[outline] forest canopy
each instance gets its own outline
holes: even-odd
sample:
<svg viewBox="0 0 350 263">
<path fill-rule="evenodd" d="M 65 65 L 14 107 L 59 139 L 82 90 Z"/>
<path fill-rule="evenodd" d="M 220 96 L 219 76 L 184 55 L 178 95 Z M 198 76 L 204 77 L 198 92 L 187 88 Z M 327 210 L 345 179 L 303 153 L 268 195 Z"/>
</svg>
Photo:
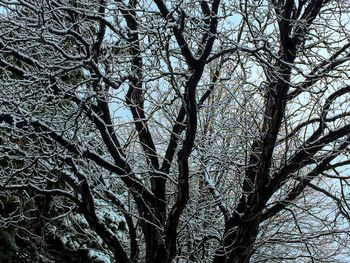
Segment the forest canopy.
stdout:
<svg viewBox="0 0 350 263">
<path fill-rule="evenodd" d="M 0 0 L 0 262 L 74 262 L 159 263 L 332 262 L 349 262 L 350 254 L 350 150 L 350 2 L 345 0 L 117 0 Z"/>
</svg>

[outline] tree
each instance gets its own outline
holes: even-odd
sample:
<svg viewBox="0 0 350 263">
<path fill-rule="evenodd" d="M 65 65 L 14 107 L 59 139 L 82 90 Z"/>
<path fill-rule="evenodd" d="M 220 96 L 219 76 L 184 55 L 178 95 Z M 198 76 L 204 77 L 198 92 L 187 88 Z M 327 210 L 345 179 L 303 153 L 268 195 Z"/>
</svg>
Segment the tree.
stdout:
<svg viewBox="0 0 350 263">
<path fill-rule="evenodd" d="M 347 262 L 349 223 L 349 157 L 350 129 L 348 105 L 350 88 L 348 79 L 350 53 L 349 32 L 350 5 L 345 1 L 333 0 L 185 1 L 35 0 L 8 1 L 0 0 L 1 134 L 0 158 L 3 167 L 1 171 L 1 194 L 28 199 L 38 197 L 48 223 L 57 216 L 79 218 L 74 230 L 83 225 L 102 241 L 99 248 L 115 262 L 227 262 L 277 262 L 299 260 L 314 262 Z M 110 225 L 106 213 L 121 218 L 117 228 Z M 15 212 L 5 219 L 16 226 Z M 27 207 L 20 207 L 17 212 L 23 214 Z"/>
</svg>

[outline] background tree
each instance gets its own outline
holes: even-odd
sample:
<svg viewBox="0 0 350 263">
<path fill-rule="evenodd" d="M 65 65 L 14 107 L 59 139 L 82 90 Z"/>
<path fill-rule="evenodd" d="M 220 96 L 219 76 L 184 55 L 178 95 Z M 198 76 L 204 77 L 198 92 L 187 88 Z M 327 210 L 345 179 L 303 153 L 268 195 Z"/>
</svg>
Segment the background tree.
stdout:
<svg viewBox="0 0 350 263">
<path fill-rule="evenodd" d="M 1 193 L 6 196 L 21 196 L 21 203 L 34 198 L 46 224 L 54 227 L 56 217 L 65 219 L 70 238 L 78 240 L 74 245 L 63 239 L 62 244 L 73 249 L 100 250 L 106 259 L 118 262 L 275 262 L 299 260 L 314 262 L 346 262 L 349 255 L 347 243 L 349 228 L 349 153 L 348 149 L 350 130 L 348 105 L 349 91 L 349 3 L 345 1 L 317 0 L 247 1 L 112 1 L 108 0 L 90 1 L 6 1 L 0 0 L 1 134 L 0 158 L 1 162 Z M 2 221 L 15 226 L 19 223 L 12 219 L 28 210 L 24 205 L 9 216 L 2 215 Z M 76 239 L 74 232 L 85 231 L 84 241 Z"/>
</svg>

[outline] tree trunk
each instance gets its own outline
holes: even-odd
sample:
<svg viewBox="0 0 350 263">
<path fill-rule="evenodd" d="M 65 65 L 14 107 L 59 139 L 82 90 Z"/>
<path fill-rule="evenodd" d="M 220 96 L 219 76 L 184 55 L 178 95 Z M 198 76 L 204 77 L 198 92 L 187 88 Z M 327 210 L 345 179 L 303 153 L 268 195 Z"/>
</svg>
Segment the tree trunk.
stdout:
<svg viewBox="0 0 350 263">
<path fill-rule="evenodd" d="M 145 236 L 146 248 L 146 258 L 145 262 L 148 263 L 169 263 L 169 251 L 165 244 L 165 241 L 160 231 L 154 227 L 152 226 L 148 226 L 148 229 L 144 232 Z"/>
<path fill-rule="evenodd" d="M 259 225 L 260 218 L 259 213 L 255 213 L 251 212 L 253 213 L 248 213 L 241 218 L 240 219 L 238 214 L 237 216 L 232 218 L 228 223 L 225 230 L 224 243 L 222 247 L 217 250 L 214 258 L 213 263 L 244 263 L 249 262 L 250 258 L 252 254 L 254 244 L 258 233 Z"/>
</svg>

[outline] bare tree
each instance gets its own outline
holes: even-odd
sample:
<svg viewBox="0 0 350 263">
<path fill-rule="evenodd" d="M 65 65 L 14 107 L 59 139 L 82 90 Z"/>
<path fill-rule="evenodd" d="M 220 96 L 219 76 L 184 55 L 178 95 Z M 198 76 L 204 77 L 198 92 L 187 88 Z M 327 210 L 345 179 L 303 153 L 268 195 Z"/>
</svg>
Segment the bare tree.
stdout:
<svg viewBox="0 0 350 263">
<path fill-rule="evenodd" d="M 93 0 L 24 0 L 14 1 L 0 0 L 0 50 L 1 102 L 0 125 L 1 195 L 17 196 L 20 201 L 39 196 L 45 200 L 45 220 L 72 215 L 85 222 L 87 228 L 102 240 L 101 250 L 114 261 L 122 263 L 133 262 L 279 262 L 298 261 L 317 262 L 347 262 L 349 231 L 349 145 L 350 141 L 349 82 L 350 43 L 349 38 L 350 7 L 348 1 L 336 0 L 183 1 Z M 120 235 L 104 216 L 106 205 L 126 223 L 127 235 Z M 24 206 L 2 218 L 3 226 L 16 225 L 26 209 Z M 55 215 L 48 212 L 55 207 Z"/>
</svg>

